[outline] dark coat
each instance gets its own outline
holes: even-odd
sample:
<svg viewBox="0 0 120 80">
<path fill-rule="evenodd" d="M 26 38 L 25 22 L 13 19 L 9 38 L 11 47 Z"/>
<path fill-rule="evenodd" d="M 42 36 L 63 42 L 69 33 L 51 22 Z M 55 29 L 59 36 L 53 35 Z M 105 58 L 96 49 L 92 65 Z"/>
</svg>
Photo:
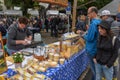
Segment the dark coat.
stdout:
<svg viewBox="0 0 120 80">
<path fill-rule="evenodd" d="M 118 50 L 119 42 L 117 38 L 115 40 L 114 46 L 112 43 L 112 39 L 113 38 L 109 39 L 106 37 L 100 36 L 98 42 L 97 49 L 97 53 L 95 57 L 98 63 L 102 65 L 107 65 L 107 67 L 109 67 L 113 66 L 113 64 L 118 56 Z"/>
</svg>

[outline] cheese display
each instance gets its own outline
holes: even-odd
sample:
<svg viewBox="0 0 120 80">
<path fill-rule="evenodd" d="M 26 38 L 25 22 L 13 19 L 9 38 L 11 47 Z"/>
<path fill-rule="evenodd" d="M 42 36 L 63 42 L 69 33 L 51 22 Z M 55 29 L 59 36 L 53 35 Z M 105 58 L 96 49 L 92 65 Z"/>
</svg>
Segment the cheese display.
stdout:
<svg viewBox="0 0 120 80">
<path fill-rule="evenodd" d="M 42 56 L 41 59 L 42 57 L 41 61 L 40 58 L 39 60 L 40 56 L 36 56 L 35 58 L 34 52 L 31 58 L 26 59 L 24 60 L 28 60 L 24 63 L 26 64 L 21 68 L 19 68 L 15 69 L 17 73 L 15 76 L 11 77 L 11 79 L 16 80 L 44 80 L 46 76 L 43 74 L 41 73 L 44 73 L 48 71 L 49 73 L 49 69 L 53 68 L 51 69 L 54 70 L 54 68 L 58 67 L 62 65 L 66 64 L 66 60 L 69 60 L 73 55 L 77 53 L 84 48 L 85 44 L 84 40 L 82 38 L 78 37 L 79 38 L 73 38 L 79 36 L 75 34 L 71 34 L 67 36 L 66 37 L 67 40 L 63 39 L 65 40 L 62 40 L 62 43 L 59 42 L 53 43 L 44 47 L 46 49 L 41 48 L 46 51 L 43 51 L 43 53 L 41 53 L 41 50 L 40 53 L 38 51 L 38 54 L 45 54 L 47 56 Z M 10 59 L 9 57 L 8 59 Z"/>
</svg>

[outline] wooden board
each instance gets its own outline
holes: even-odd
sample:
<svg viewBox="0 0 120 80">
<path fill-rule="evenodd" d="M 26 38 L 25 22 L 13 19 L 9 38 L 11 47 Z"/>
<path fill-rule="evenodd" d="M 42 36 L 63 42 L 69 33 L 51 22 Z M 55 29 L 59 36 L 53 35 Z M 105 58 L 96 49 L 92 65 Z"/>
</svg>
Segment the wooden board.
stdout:
<svg viewBox="0 0 120 80">
<path fill-rule="evenodd" d="M 7 70 L 7 66 L 5 56 L 4 48 L 2 38 L 1 31 L 0 34 L 0 74 L 1 74 Z"/>
</svg>

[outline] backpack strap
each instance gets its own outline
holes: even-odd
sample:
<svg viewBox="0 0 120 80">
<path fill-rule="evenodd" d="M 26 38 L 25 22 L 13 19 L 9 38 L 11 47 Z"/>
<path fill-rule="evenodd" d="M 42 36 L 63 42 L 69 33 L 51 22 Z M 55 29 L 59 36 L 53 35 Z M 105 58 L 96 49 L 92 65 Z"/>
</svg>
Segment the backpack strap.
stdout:
<svg viewBox="0 0 120 80">
<path fill-rule="evenodd" d="M 113 35 L 112 43 L 113 47 L 115 43 L 115 39 L 118 37 L 114 36 Z"/>
</svg>

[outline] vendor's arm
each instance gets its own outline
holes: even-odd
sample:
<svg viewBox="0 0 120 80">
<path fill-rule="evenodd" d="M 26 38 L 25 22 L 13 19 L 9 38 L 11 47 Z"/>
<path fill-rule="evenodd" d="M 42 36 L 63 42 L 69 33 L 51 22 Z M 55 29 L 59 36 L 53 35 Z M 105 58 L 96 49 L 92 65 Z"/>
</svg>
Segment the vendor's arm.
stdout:
<svg viewBox="0 0 120 80">
<path fill-rule="evenodd" d="M 27 41 L 23 40 L 16 40 L 16 44 L 20 44 L 27 45 Z"/>
</svg>

